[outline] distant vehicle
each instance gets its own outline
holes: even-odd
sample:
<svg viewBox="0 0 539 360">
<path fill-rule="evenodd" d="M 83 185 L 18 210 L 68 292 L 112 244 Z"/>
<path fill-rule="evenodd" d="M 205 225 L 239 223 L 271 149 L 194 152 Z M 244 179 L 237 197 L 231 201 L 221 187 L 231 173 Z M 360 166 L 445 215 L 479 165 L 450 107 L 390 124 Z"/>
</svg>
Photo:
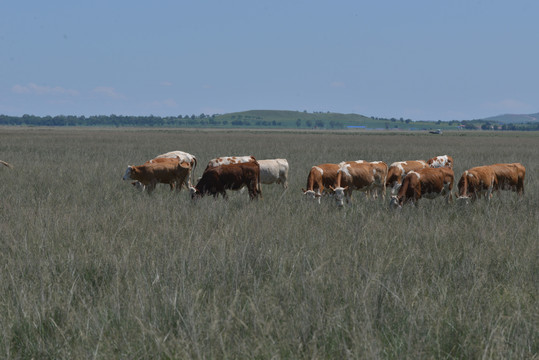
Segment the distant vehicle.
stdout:
<svg viewBox="0 0 539 360">
<path fill-rule="evenodd" d="M 438 130 L 430 130 L 429 133 L 432 134 L 441 134 L 439 135 L 443 134 L 442 130 L 440 129 L 436 129 Z"/>
</svg>

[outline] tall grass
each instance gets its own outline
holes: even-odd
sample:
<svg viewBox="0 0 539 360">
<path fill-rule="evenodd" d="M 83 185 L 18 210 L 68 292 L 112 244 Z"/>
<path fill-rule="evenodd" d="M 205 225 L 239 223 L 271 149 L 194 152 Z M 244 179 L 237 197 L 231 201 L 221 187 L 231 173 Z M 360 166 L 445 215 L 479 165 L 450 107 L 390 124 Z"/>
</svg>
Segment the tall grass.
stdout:
<svg viewBox="0 0 539 360">
<path fill-rule="evenodd" d="M 158 130 L 0 129 L 0 158 L 14 165 L 14 169 L 0 168 L 0 310 L 1 358 L 495 358 L 534 358 L 539 352 L 539 250 L 538 139 L 535 134 L 455 133 L 441 137 L 416 134 L 262 132 Z M 526 194 L 521 200 L 513 193 L 497 194 L 489 205 L 481 201 L 466 207 L 421 199 L 419 206 L 390 212 L 387 199 L 367 201 L 361 194 L 354 194 L 352 204 L 339 211 L 330 199 L 319 205 L 303 200 L 301 192 L 311 165 L 357 159 L 392 161 L 426 158 L 442 154 L 453 155 L 457 179 L 467 167 L 502 162 L 521 162 L 527 167 Z M 287 158 L 290 164 L 290 186 L 285 193 L 279 185 L 263 186 L 263 199 L 249 202 L 247 194 L 231 194 L 228 201 L 205 198 L 191 203 L 187 192 L 171 193 L 163 184 L 151 196 L 137 192 L 120 178 L 128 164 L 139 164 L 158 154 L 178 149 L 195 154 L 199 161 L 198 177 L 210 158 L 223 155 L 253 155 L 258 158 Z"/>
</svg>

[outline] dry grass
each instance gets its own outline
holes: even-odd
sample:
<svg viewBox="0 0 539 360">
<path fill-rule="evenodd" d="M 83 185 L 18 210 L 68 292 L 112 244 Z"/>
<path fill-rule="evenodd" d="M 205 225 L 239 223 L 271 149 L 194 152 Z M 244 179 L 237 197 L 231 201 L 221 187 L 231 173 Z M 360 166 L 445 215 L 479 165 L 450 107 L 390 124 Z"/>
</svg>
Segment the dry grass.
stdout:
<svg viewBox="0 0 539 360">
<path fill-rule="evenodd" d="M 241 132 L 167 130 L 23 129 L 0 129 L 0 158 L 14 165 L 14 169 L 0 168 L 0 287 L 1 358 L 375 358 L 535 358 L 539 350 L 539 246 L 538 135 L 530 133 L 455 133 L 437 137 L 418 134 Z M 523 200 L 508 192 L 494 198 L 490 205 L 480 202 L 467 207 L 446 204 L 441 200 L 423 200 L 418 208 L 407 207 L 399 212 L 390 211 L 384 201 L 368 201 L 356 194 L 351 205 L 339 211 L 330 200 L 318 206 L 301 198 L 310 165 L 356 159 L 392 161 L 424 158 L 447 153 L 454 157 L 457 178 L 468 167 L 492 163 L 521 161 L 527 168 L 526 193 Z M 283 197 L 280 186 L 264 186 L 262 200 L 249 202 L 247 194 L 231 194 L 229 201 L 204 198 L 192 204 L 186 191 L 174 195 L 163 184 L 150 196 L 138 193 L 120 178 L 128 164 L 138 164 L 170 149 L 192 152 L 199 160 L 198 176 L 210 157 L 251 154 L 259 158 L 287 158 L 290 164 L 290 185 Z"/>
</svg>

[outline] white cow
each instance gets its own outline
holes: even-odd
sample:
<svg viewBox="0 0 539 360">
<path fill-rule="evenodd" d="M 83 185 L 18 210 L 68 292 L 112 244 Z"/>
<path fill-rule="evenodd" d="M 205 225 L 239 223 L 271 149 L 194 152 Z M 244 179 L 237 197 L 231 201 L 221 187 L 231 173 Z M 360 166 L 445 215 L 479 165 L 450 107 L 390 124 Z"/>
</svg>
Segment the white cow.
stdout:
<svg viewBox="0 0 539 360">
<path fill-rule="evenodd" d="M 288 163 L 286 159 L 268 159 L 266 160 L 258 160 L 259 165 L 260 169 L 260 182 L 263 184 L 270 184 L 274 183 L 281 184 L 285 190 L 288 186 L 288 175 L 289 167 Z"/>
</svg>

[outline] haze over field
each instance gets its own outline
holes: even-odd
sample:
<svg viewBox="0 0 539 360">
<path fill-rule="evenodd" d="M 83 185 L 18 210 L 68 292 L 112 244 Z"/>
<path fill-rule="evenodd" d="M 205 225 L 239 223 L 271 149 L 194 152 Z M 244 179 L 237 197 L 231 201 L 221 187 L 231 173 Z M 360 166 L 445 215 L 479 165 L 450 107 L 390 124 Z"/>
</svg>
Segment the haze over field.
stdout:
<svg viewBox="0 0 539 360">
<path fill-rule="evenodd" d="M 1 2 L 0 8 L 3 18 L 0 24 L 0 114 L 13 115 L 148 115 L 167 116 L 229 113 L 254 109 L 335 112 L 387 118 L 391 117 L 418 120 L 470 120 L 505 114 L 532 114 L 539 110 L 538 74 L 536 70 L 537 46 L 536 15 L 539 11 L 539 3 L 531 0 L 433 2 L 424 0 L 409 2 L 306 1 L 259 3 L 244 0 L 192 2 L 161 1 L 157 3 L 100 0 L 89 3 L 62 0 L 51 3 L 31 0 L 22 2 Z"/>
</svg>

